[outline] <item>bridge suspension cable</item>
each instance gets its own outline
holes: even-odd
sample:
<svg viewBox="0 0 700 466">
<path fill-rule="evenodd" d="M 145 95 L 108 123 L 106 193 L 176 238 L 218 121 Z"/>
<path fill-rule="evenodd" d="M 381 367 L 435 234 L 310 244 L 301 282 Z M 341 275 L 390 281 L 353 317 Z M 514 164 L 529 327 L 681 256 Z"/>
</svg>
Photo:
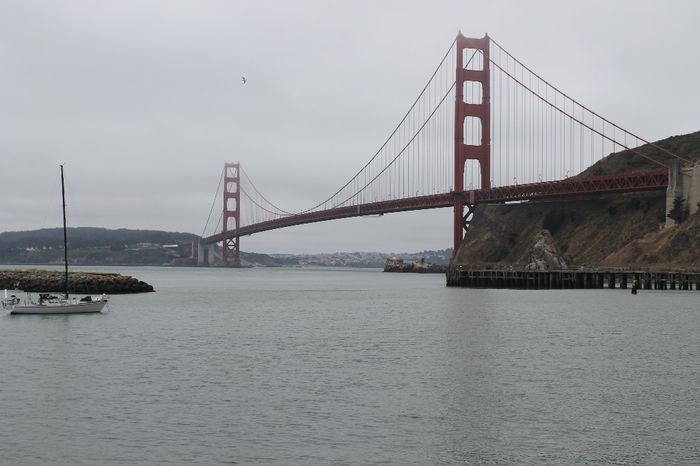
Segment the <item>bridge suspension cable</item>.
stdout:
<svg viewBox="0 0 700 466">
<path fill-rule="evenodd" d="M 278 207 L 267 199 L 257 188 L 243 167 L 240 168 L 243 178 L 241 181 L 241 193 L 256 206 L 266 212 L 275 216 L 293 215 L 293 213 L 284 210 Z M 250 186 L 250 189 L 245 187 Z"/>
<path fill-rule="evenodd" d="M 500 50 L 506 53 L 511 59 L 515 61 L 534 77 L 548 86 L 558 93 L 564 98 L 569 100 L 574 104 L 578 106 L 584 111 L 603 121 L 606 124 L 611 126 L 615 129 L 622 132 L 625 136 L 629 136 L 664 153 L 669 156 L 689 164 L 694 162 L 677 154 L 653 142 L 651 142 L 625 129 L 605 118 L 579 102 L 570 97 L 558 88 L 545 80 L 535 73 L 528 67 L 514 57 L 492 38 L 491 42 Z"/>
<path fill-rule="evenodd" d="M 246 172 L 241 168 L 241 202 L 246 207 L 241 210 L 241 224 L 246 225 L 268 221 L 283 217 L 347 206 L 446 192 L 451 189 L 453 166 L 454 112 L 453 103 L 454 91 L 455 41 L 453 41 L 406 113 L 373 156 L 340 188 L 328 198 L 312 207 L 298 212 L 291 212 L 281 208 L 271 202 L 260 192 Z"/>
<path fill-rule="evenodd" d="M 208 236 L 208 233 L 217 232 L 222 230 L 218 229 L 221 227 L 223 219 L 222 211 L 219 211 L 218 223 L 210 228 L 210 223 L 214 209 L 217 203 L 220 199 L 221 189 L 223 182 L 224 174 L 224 170 L 223 168 L 219 175 L 219 179 L 210 210 L 202 231 L 201 237 Z"/>
<path fill-rule="evenodd" d="M 541 181 L 552 181 L 577 175 L 610 153 L 623 149 L 656 165 L 667 167 L 665 163 L 652 155 L 649 149 L 653 148 L 669 157 L 689 163 L 689 161 L 668 150 L 648 141 L 601 116 L 552 85 L 491 39 L 491 53 L 492 125 L 491 172 L 495 174 L 494 184 L 502 186 Z"/>
<path fill-rule="evenodd" d="M 387 149 L 396 151 L 397 141 L 406 136 L 405 131 L 407 126 L 416 127 L 416 110 L 420 111 L 422 105 L 426 105 L 423 99 L 427 92 L 430 101 L 437 74 L 444 73 L 439 77 L 442 87 L 438 86 L 442 91 L 446 87 L 449 79 L 445 73 L 444 65 L 454 54 L 455 39 L 450 45 L 447 51 L 421 91 L 403 117 L 381 146 L 364 166 L 340 188 L 333 194 L 325 200 L 312 207 L 300 213 L 304 213 L 326 208 L 330 205 L 335 207 L 345 205 L 366 189 L 392 166 L 396 161 L 406 150 L 431 119 L 453 89 L 454 85 L 454 78 L 445 93 L 430 114 L 420 126 L 418 130 L 393 158 L 389 160 L 386 156 Z M 408 175 L 403 180 L 401 176 L 395 176 L 393 180 L 389 176 L 387 180 L 401 186 L 405 193 L 405 186 Z M 379 169 L 372 166 L 379 158 L 382 163 Z M 352 187 L 350 195 L 343 196 L 343 192 Z"/>
<path fill-rule="evenodd" d="M 566 179 L 587 172 L 583 172 L 608 154 L 624 148 L 631 158 L 644 158 L 657 165 L 663 165 L 657 154 L 689 162 L 670 151 L 651 143 L 594 112 L 542 78 L 491 38 L 488 63 L 481 49 L 460 49 L 465 70 L 477 72 L 488 66 L 491 75 L 484 82 L 465 80 L 461 90 L 466 105 L 480 106 L 484 95 L 483 82 L 489 84 L 490 106 L 490 185 L 494 188 Z M 329 197 L 310 208 L 296 212 L 280 208 L 265 197 L 242 168 L 238 187 L 242 206 L 235 206 L 242 226 L 265 223 L 290 217 L 355 207 L 359 216 L 361 206 L 438 195 L 445 197 L 453 191 L 455 162 L 455 118 L 457 48 L 455 39 L 450 45 L 417 97 L 380 147 L 352 177 Z M 464 122 L 464 144 L 478 146 L 483 144 L 480 118 L 467 116 Z M 465 164 L 463 186 L 465 191 L 481 189 L 479 161 L 470 159 Z M 222 224 L 223 213 L 214 229 L 210 221 L 221 189 L 223 174 L 202 236 L 207 232 L 218 233 Z"/>
</svg>

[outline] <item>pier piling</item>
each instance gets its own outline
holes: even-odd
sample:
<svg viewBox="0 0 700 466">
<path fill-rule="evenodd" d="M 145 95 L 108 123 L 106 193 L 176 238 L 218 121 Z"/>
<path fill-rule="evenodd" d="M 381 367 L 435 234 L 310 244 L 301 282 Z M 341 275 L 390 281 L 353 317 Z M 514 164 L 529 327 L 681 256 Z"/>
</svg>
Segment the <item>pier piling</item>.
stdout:
<svg viewBox="0 0 700 466">
<path fill-rule="evenodd" d="M 658 272 L 615 270 L 566 270 L 546 271 L 479 269 L 469 269 L 458 266 L 449 268 L 447 272 L 447 286 L 478 288 L 537 289 L 613 289 L 618 288 L 627 289 L 630 284 L 637 284 L 637 288 L 645 290 L 700 290 L 700 273 Z"/>
</svg>

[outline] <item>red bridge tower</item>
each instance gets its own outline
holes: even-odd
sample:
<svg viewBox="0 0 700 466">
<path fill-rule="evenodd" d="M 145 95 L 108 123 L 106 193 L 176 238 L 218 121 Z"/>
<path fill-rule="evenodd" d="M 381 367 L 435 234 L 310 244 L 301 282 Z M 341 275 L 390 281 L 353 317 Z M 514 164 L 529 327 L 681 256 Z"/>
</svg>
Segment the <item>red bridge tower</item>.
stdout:
<svg viewBox="0 0 700 466">
<path fill-rule="evenodd" d="M 464 175 L 466 160 L 475 160 L 479 162 L 481 178 L 481 190 L 490 189 L 490 144 L 490 59 L 489 50 L 490 40 L 487 34 L 482 38 L 466 38 L 459 32 L 456 41 L 456 85 L 454 161 L 455 165 L 454 174 L 454 240 L 453 259 L 462 242 L 473 213 L 474 202 L 465 203 L 462 199 L 461 194 L 464 190 Z M 480 122 L 481 135 L 479 144 L 465 144 L 465 121 L 467 117 L 478 118 Z M 467 82 L 480 83 L 481 91 L 481 98 L 479 103 L 465 101 L 464 89 Z M 468 63 L 464 63 L 464 50 L 473 51 L 468 57 Z M 472 60 L 477 53 L 481 53 L 481 60 Z M 471 65 L 481 63 L 481 67 Z"/>
<path fill-rule="evenodd" d="M 230 231 L 237 232 L 240 227 L 240 167 L 239 163 L 225 163 L 224 172 L 223 207 L 223 233 Z M 229 265 L 229 261 L 232 257 L 234 266 L 240 266 L 240 240 L 238 234 L 234 237 L 223 239 L 222 258 L 222 264 L 225 266 Z"/>
</svg>

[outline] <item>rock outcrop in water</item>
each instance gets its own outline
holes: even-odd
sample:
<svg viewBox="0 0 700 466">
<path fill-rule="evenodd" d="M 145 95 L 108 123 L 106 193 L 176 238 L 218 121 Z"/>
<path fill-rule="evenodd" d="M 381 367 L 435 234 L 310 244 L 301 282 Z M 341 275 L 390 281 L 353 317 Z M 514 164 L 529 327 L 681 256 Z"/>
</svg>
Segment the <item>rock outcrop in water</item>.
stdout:
<svg viewBox="0 0 700 466">
<path fill-rule="evenodd" d="M 113 273 L 70 272 L 68 283 L 69 292 L 83 294 L 123 294 L 147 292 L 154 292 L 153 286 L 130 276 Z M 60 271 L 52 271 L 32 269 L 30 270 L 6 270 L 0 271 L 0 288 L 21 290 L 28 292 L 64 292 L 64 273 Z"/>
<path fill-rule="evenodd" d="M 386 260 L 384 267 L 384 272 L 422 273 L 445 273 L 446 269 L 446 265 L 435 264 L 424 262 L 423 261 L 419 262 L 405 261 L 401 258 L 391 258 Z"/>
</svg>

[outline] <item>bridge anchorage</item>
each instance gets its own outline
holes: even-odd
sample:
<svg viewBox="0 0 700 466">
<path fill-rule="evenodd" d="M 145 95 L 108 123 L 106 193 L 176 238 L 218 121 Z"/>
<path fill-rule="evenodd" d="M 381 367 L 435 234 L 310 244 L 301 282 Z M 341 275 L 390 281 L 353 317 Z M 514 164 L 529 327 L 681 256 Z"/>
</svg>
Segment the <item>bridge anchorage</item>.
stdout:
<svg viewBox="0 0 700 466">
<path fill-rule="evenodd" d="M 224 203 L 217 223 L 211 222 L 214 204 L 200 241 L 199 264 L 213 262 L 213 244 L 221 243 L 221 264 L 240 266 L 240 238 L 269 230 L 343 218 L 436 208 L 453 208 L 453 257 L 461 246 L 477 204 L 557 198 L 595 193 L 614 193 L 665 189 L 670 200 L 679 193 L 700 192 L 687 188 L 691 180 L 700 187 L 700 170 L 685 167 L 692 163 L 622 128 L 578 102 L 542 78 L 503 48 L 492 37 L 468 38 L 459 33 L 406 113 L 380 147 L 349 180 L 325 200 L 306 210 L 291 212 L 277 207 L 260 192 L 239 163 L 225 163 L 215 199 L 222 193 Z M 599 176 L 598 162 L 607 154 L 624 151 L 625 157 L 645 162 L 642 170 Z M 694 209 L 698 202 L 687 202 Z"/>
</svg>

